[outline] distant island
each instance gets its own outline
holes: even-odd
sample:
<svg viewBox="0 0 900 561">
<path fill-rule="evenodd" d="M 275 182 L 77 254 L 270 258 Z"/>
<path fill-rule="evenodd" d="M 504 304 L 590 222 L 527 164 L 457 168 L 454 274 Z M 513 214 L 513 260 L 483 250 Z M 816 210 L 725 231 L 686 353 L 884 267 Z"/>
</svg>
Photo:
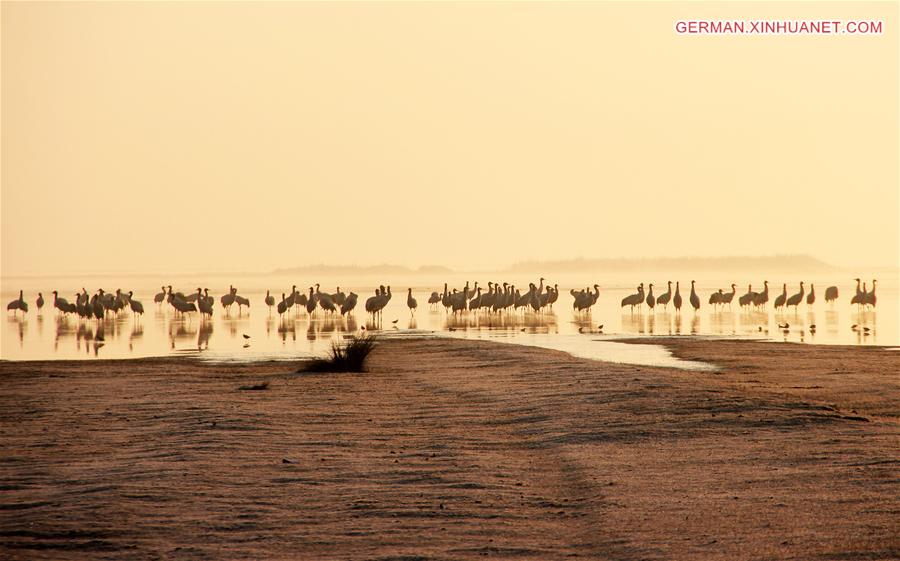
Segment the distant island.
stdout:
<svg viewBox="0 0 900 561">
<path fill-rule="evenodd" d="M 541 261 L 524 261 L 512 264 L 510 272 L 539 272 L 543 271 L 566 272 L 595 271 L 601 270 L 612 271 L 668 270 L 712 271 L 757 270 L 800 270 L 808 272 L 820 272 L 835 271 L 836 267 L 808 255 L 793 255 L 698 257 L 634 258 L 606 258 L 590 259 L 580 258 L 565 260 Z"/>
<path fill-rule="evenodd" d="M 803 254 L 795 255 L 643 258 L 578 258 L 562 260 L 533 260 L 517 262 L 507 267 L 499 266 L 496 272 L 523 273 L 550 273 L 573 272 L 670 270 L 675 271 L 729 271 L 762 270 L 818 272 L 829 272 L 839 270 L 839 268 L 811 256 Z M 324 275 L 336 276 L 373 275 L 438 275 L 479 272 L 470 269 L 456 270 L 441 265 L 425 265 L 418 268 L 391 264 L 384 264 L 368 266 L 316 264 L 274 269 L 271 274 Z"/>
</svg>

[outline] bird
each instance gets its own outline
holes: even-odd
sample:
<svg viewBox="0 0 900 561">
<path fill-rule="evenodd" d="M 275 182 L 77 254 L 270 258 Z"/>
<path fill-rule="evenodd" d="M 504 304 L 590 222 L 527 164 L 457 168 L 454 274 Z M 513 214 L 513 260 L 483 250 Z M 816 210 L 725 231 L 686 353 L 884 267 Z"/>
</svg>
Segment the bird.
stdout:
<svg viewBox="0 0 900 561">
<path fill-rule="evenodd" d="M 296 285 L 293 285 L 291 291 L 290 296 L 282 300 L 285 302 L 286 310 L 292 308 L 295 303 L 297 295 Z M 305 306 L 305 301 L 304 304 Z"/>
<path fill-rule="evenodd" d="M 28 310 L 28 306 L 23 297 L 23 292 L 24 291 L 20 290 L 19 298 L 10 302 L 7 306 L 7 310 L 13 310 L 15 315 L 17 310 L 21 310 L 24 315 Z"/>
<path fill-rule="evenodd" d="M 860 305 L 864 302 L 862 301 L 863 297 L 863 292 L 860 288 L 861 278 L 855 278 L 856 283 L 856 291 L 855 295 L 851 300 L 851 305 L 854 304 Z"/>
<path fill-rule="evenodd" d="M 374 315 L 376 310 L 376 304 L 381 294 L 380 289 L 375 289 L 375 293 L 374 296 L 367 298 L 364 305 L 366 312 Z"/>
<path fill-rule="evenodd" d="M 676 280 L 676 290 L 673 299 L 673 304 L 677 312 L 681 312 L 680 311 L 682 304 L 682 297 L 680 294 L 680 282 Z"/>
<path fill-rule="evenodd" d="M 277 305 L 277 311 L 280 316 L 284 314 L 288 307 L 287 305 L 287 301 L 285 297 L 285 293 L 282 293 L 282 300 Z"/>
<path fill-rule="evenodd" d="M 721 303 L 724 295 L 722 289 L 719 289 L 718 291 L 711 294 L 708 302 L 709 304 L 715 306 Z"/>
<path fill-rule="evenodd" d="M 553 289 L 549 296 L 549 305 L 552 310 L 553 305 L 558 299 L 559 293 L 558 284 L 554 283 Z M 506 283 L 504 283 L 504 288 L 506 288 Z M 550 291 L 550 287 L 548 285 L 548 291 Z"/>
<path fill-rule="evenodd" d="M 306 308 L 308 315 L 311 315 L 315 310 L 317 304 L 317 300 L 314 291 L 313 287 L 309 287 L 309 296 L 306 303 Z"/>
<path fill-rule="evenodd" d="M 412 290 L 410 287 L 408 290 L 407 305 L 412 314 L 416 311 L 417 307 L 417 301 L 412 295 Z"/>
<path fill-rule="evenodd" d="M 154 303 L 160 304 L 164 301 L 165 301 L 167 295 L 166 288 L 164 285 L 163 287 L 161 287 L 162 291 L 154 296 Z"/>
<path fill-rule="evenodd" d="M 825 301 L 829 303 L 835 301 L 838 297 L 838 290 L 837 286 L 830 286 L 826 288 L 825 295 Z"/>
<path fill-rule="evenodd" d="M 397 324 L 399 320 L 397 319 L 393 319 L 391 323 L 393 324 Z"/>
<path fill-rule="evenodd" d="M 784 306 L 787 298 L 786 283 L 783 286 L 783 290 L 782 294 L 777 297 L 774 302 L 774 306 L 776 309 L 781 308 Z"/>
<path fill-rule="evenodd" d="M 656 300 L 653 294 L 653 286 L 654 286 L 651 282 L 648 286 L 648 294 L 646 298 L 646 303 L 650 310 L 654 309 L 656 302 Z"/>
<path fill-rule="evenodd" d="M 270 295 L 270 290 L 267 289 L 266 295 L 264 301 L 265 303 L 268 307 L 271 314 L 271 309 L 275 304 L 275 297 Z"/>
<path fill-rule="evenodd" d="M 229 288 L 229 292 L 221 296 L 220 301 L 222 306 L 228 311 L 235 301 L 235 296 L 237 291 L 234 287 L 230 285 Z"/>
<path fill-rule="evenodd" d="M 241 310 L 243 306 L 247 306 L 249 309 L 250 305 L 250 300 L 242 296 L 235 294 L 234 296 L 234 300 L 239 306 L 239 311 Z"/>
<path fill-rule="evenodd" d="M 351 291 L 347 296 L 344 303 L 342 304 L 340 308 L 342 316 L 352 311 L 356 307 L 358 299 L 358 295 Z"/>
<path fill-rule="evenodd" d="M 135 315 L 143 315 L 144 311 L 143 304 L 139 301 L 133 299 L 133 291 L 129 291 L 128 295 L 129 297 L 128 299 L 130 308 Z"/>
<path fill-rule="evenodd" d="M 197 307 L 201 314 L 201 316 L 211 317 L 213 313 L 213 302 L 203 297 L 199 288 L 198 289 L 196 303 Z"/>
<path fill-rule="evenodd" d="M 330 296 L 331 295 L 321 294 L 321 297 L 319 299 L 319 306 L 325 311 L 332 314 L 336 312 L 337 308 L 333 300 Z"/>
<path fill-rule="evenodd" d="M 43 294 L 39 292 L 36 301 L 36 306 L 38 311 L 41 311 L 44 304 L 44 299 L 42 295 Z"/>
<path fill-rule="evenodd" d="M 690 302 L 695 311 L 699 310 L 700 306 L 700 301 L 698 296 L 695 291 L 694 284 L 695 286 L 695 281 L 691 280 L 691 287 Z"/>
<path fill-rule="evenodd" d="M 334 312 L 336 309 L 332 296 L 329 294 L 321 292 L 319 288 L 319 284 L 317 283 L 315 292 L 317 301 L 319 306 L 324 310 L 330 312 Z"/>
<path fill-rule="evenodd" d="M 724 305 L 727 304 L 731 310 L 731 305 L 734 297 L 736 293 L 736 285 L 732 283 L 731 285 L 732 291 L 729 293 L 723 293 L 720 299 L 720 304 Z"/>
<path fill-rule="evenodd" d="M 94 317 L 98 320 L 102 320 L 105 316 L 105 309 L 103 306 L 103 299 L 104 293 L 103 289 L 99 289 L 98 294 L 93 295 L 91 299 L 91 308 L 93 312 Z"/>
<path fill-rule="evenodd" d="M 808 306 L 810 306 L 814 304 L 816 298 L 815 295 L 814 284 L 810 284 L 810 291 L 808 295 L 807 294 L 806 302 Z"/>
<path fill-rule="evenodd" d="M 437 304 L 441 302 L 441 294 L 435 291 L 431 293 L 428 299 L 428 303 L 430 307 L 434 308 Z"/>
<path fill-rule="evenodd" d="M 756 293 L 752 291 L 752 283 L 748 287 L 748 291 L 744 294 L 739 297 L 739 306 L 743 307 L 748 306 L 753 303 L 753 300 Z"/>
<path fill-rule="evenodd" d="M 346 293 L 342 292 L 339 286 L 336 287 L 336 292 L 330 295 L 333 301 L 336 306 L 341 306 L 344 302 L 346 298 Z"/>
<path fill-rule="evenodd" d="M 671 299 L 672 294 L 671 285 L 671 281 L 667 281 L 668 287 L 667 292 L 662 294 L 656 299 L 656 303 L 666 308 L 668 304 Z"/>
<path fill-rule="evenodd" d="M 872 291 L 867 293 L 862 304 L 866 305 L 870 305 L 873 309 L 876 305 L 877 300 L 876 295 L 876 286 L 877 280 L 873 278 L 872 285 Z"/>
<path fill-rule="evenodd" d="M 170 303 L 176 311 L 182 314 L 190 312 L 196 312 L 197 310 L 195 303 L 187 302 L 176 293 L 171 299 Z"/>
<path fill-rule="evenodd" d="M 800 292 L 793 295 L 788 298 L 786 304 L 788 307 L 792 306 L 796 307 L 802 302 L 804 294 L 804 283 L 802 280 L 800 283 Z"/>
<path fill-rule="evenodd" d="M 246 334 L 242 334 L 242 337 L 246 340 L 250 339 L 251 337 L 250 335 Z"/>
<path fill-rule="evenodd" d="M 786 329 L 790 327 L 789 323 L 785 322 L 784 324 L 779 323 L 778 326 L 781 329 Z"/>
<path fill-rule="evenodd" d="M 54 305 L 58 310 L 64 314 L 74 313 L 76 310 L 75 304 L 71 304 L 64 298 L 58 297 L 58 291 L 54 290 L 53 292 L 54 298 Z"/>
<path fill-rule="evenodd" d="M 641 284 L 637 287 L 637 293 L 627 296 L 621 300 L 621 307 L 630 306 L 633 312 L 634 306 L 639 306 L 643 303 L 644 299 L 643 287 L 643 283 L 639 283 Z"/>
<path fill-rule="evenodd" d="M 764 288 L 762 292 L 756 293 L 753 299 L 753 305 L 759 307 L 765 307 L 766 303 L 768 302 L 769 296 L 768 281 L 764 281 Z"/>
</svg>

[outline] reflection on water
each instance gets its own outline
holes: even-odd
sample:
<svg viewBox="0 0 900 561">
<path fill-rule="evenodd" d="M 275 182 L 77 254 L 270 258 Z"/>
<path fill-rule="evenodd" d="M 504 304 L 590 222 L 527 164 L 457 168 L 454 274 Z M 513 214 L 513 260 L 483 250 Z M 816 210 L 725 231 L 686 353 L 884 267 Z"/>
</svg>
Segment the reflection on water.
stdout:
<svg viewBox="0 0 900 561">
<path fill-rule="evenodd" d="M 127 307 L 117 314 L 110 312 L 102 320 L 80 318 L 76 314 L 62 315 L 51 305 L 25 314 L 9 312 L 2 331 L 2 358 L 11 360 L 32 359 L 122 358 L 186 353 L 218 359 L 289 359 L 323 354 L 334 340 L 363 331 L 394 335 L 423 334 L 471 338 L 485 338 L 555 348 L 599 359 L 603 348 L 606 360 L 634 352 L 597 338 L 682 335 L 763 338 L 772 340 L 823 344 L 898 345 L 898 302 L 896 285 L 880 281 L 878 309 L 863 309 L 849 304 L 849 297 L 834 303 L 818 302 L 784 310 L 760 309 L 726 305 L 716 308 L 704 304 L 711 291 L 698 282 L 703 307 L 696 313 L 688 306 L 677 312 L 670 306 L 621 308 L 621 299 L 634 292 L 635 282 L 601 283 L 596 304 L 587 310 L 572 310 L 573 294 L 560 281 L 559 302 L 536 313 L 528 305 L 497 311 L 487 307 L 478 311 L 448 312 L 441 303 L 426 305 L 433 290 L 442 290 L 441 286 L 413 286 L 412 294 L 420 304 L 414 315 L 406 307 L 406 287 L 394 286 L 394 296 L 376 319 L 365 313 L 364 303 L 375 291 L 374 286 L 362 284 L 352 290 L 361 296 L 356 311 L 346 316 L 317 309 L 310 315 L 305 304 L 308 293 L 298 289 L 298 304 L 280 315 L 262 302 L 267 288 L 274 294 L 288 293 L 295 280 L 282 278 L 281 288 L 258 286 L 247 280 L 237 295 L 250 300 L 252 306 L 241 305 L 223 309 L 219 296 L 228 293 L 228 282 L 210 294 L 216 294 L 213 317 L 207 319 L 194 312 L 177 315 L 170 304 L 152 302 L 160 284 L 154 280 L 134 292 L 134 299 L 144 302 L 145 314 L 133 315 Z M 40 290 L 47 294 L 56 288 L 49 283 L 25 287 L 26 298 Z M 8 301 L 18 296 L 18 283 L 3 293 Z M 585 279 L 571 285 L 579 288 L 588 284 Z M 340 283 L 347 295 L 352 283 Z M 842 290 L 841 294 L 852 294 L 852 286 Z M 709 286 L 728 286 L 724 283 L 709 282 Z M 467 278 L 456 285 L 461 292 Z M 515 286 L 528 286 L 527 278 Z M 185 286 L 207 285 L 196 281 Z M 665 360 L 645 357 L 639 360 Z"/>
</svg>

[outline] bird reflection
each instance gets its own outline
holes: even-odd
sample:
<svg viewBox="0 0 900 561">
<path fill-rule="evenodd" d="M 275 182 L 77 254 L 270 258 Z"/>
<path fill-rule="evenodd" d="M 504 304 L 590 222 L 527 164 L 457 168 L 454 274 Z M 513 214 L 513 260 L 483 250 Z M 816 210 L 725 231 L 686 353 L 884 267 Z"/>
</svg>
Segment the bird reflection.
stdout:
<svg viewBox="0 0 900 561">
<path fill-rule="evenodd" d="M 295 320 L 291 319 L 279 321 L 278 329 L 278 333 L 281 335 L 281 339 L 283 344 L 286 342 L 288 334 L 290 334 L 293 341 L 296 341 L 296 331 Z"/>
<path fill-rule="evenodd" d="M 734 313 L 730 311 L 721 310 L 715 313 L 709 315 L 710 324 L 710 328 L 713 333 L 720 334 L 734 334 Z"/>
<path fill-rule="evenodd" d="M 637 333 L 644 334 L 644 316 L 639 313 L 629 313 L 621 315 L 622 328 L 625 333 Z"/>
<path fill-rule="evenodd" d="M 199 328 L 198 333 L 197 347 L 199 351 L 208 350 L 209 348 L 209 340 L 214 330 L 212 322 L 202 322 Z"/>
<path fill-rule="evenodd" d="M 20 317 L 16 316 L 8 316 L 8 322 L 13 323 L 17 332 L 18 337 L 20 345 L 20 347 L 24 347 L 24 338 L 27 328 L 27 321 L 24 315 Z"/>
<path fill-rule="evenodd" d="M 825 322 L 826 328 L 829 334 L 837 334 L 839 330 L 839 312 L 832 310 L 825 310 Z"/>
<path fill-rule="evenodd" d="M 193 346 L 197 332 L 197 326 L 191 322 L 184 320 L 171 323 L 169 332 L 171 348 L 176 350 L 176 345 L 180 344 L 189 343 Z"/>
<path fill-rule="evenodd" d="M 137 342 L 143 337 L 143 323 L 135 323 L 132 325 L 132 329 L 129 341 L 129 351 L 133 351 L 134 345 Z"/>
</svg>

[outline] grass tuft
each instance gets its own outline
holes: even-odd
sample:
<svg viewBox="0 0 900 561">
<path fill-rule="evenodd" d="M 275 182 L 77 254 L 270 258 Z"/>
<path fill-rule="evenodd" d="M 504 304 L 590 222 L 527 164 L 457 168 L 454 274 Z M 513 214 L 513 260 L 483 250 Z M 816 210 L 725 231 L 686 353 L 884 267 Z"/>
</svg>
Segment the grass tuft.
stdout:
<svg viewBox="0 0 900 561">
<path fill-rule="evenodd" d="M 365 360 L 375 347 L 375 337 L 367 334 L 359 336 L 354 336 L 344 343 L 334 342 L 327 358 L 312 360 L 300 372 L 363 372 Z"/>
</svg>

